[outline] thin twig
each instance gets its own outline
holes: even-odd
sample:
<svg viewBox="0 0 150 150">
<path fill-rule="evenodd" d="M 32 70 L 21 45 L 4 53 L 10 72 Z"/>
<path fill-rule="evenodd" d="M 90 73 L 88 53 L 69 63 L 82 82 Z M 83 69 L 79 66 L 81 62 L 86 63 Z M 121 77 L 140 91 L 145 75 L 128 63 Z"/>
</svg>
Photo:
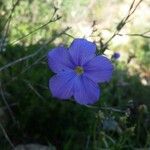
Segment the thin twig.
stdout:
<svg viewBox="0 0 150 150">
<path fill-rule="evenodd" d="M 23 74 L 37 64 L 44 58 L 46 57 L 46 54 L 45 54 L 42 56 L 34 62 L 29 66 L 22 71 L 21 71 L 19 75 L 12 78 L 10 82 L 9 80 L 9 82 L 5 84 L 6 86 L 11 83 L 11 82 L 16 80 L 19 76 Z"/>
<path fill-rule="evenodd" d="M 118 34 L 116 35 L 123 36 L 136 36 L 144 38 L 150 38 L 150 36 L 146 35 L 145 34 L 145 33 L 140 34 L 136 33 L 131 33 L 129 34 Z"/>
<path fill-rule="evenodd" d="M 13 149 L 14 150 L 15 148 L 14 144 L 13 144 L 8 135 L 2 124 L 0 122 L 0 127 L 6 139 Z"/>
<path fill-rule="evenodd" d="M 23 74 L 24 73 L 32 67 L 39 63 L 40 61 L 46 57 L 46 54 L 43 55 L 34 62 L 29 66 L 22 71 L 21 74 Z"/>
<path fill-rule="evenodd" d="M 3 30 L 4 33 L 2 34 L 4 34 L 0 43 L 0 52 L 2 50 L 3 46 L 4 43 L 7 36 L 10 24 L 12 17 L 13 12 L 14 12 L 16 7 L 19 3 L 20 0 L 17 0 L 15 4 L 13 6 L 11 10 L 11 12 L 4 25 Z M 5 28 L 6 28 L 6 29 L 5 30 Z"/>
<path fill-rule="evenodd" d="M 51 23 L 58 21 L 58 20 L 62 18 L 60 17 L 57 18 L 53 20 L 49 20 L 48 22 L 41 26 L 35 29 L 29 33 L 25 35 L 22 37 L 21 37 L 14 41 L 10 43 L 10 45 L 14 45 L 15 44 L 21 40 L 36 32 L 37 31 Z"/>
<path fill-rule="evenodd" d="M 107 110 L 121 113 L 125 113 L 126 111 L 116 108 L 104 106 L 103 108 L 103 106 L 101 107 L 96 106 L 84 105 L 89 108 L 103 110 Z"/>
<path fill-rule="evenodd" d="M 34 93 L 42 100 L 44 100 L 44 98 L 33 86 L 29 81 L 25 80 L 24 79 L 25 82 Z"/>
<path fill-rule="evenodd" d="M 10 115 L 14 123 L 16 123 L 16 120 L 14 115 L 13 112 L 9 106 L 9 105 L 5 97 L 2 87 L 2 83 L 0 81 L 0 91 L 2 99 L 9 112 Z"/>
<path fill-rule="evenodd" d="M 64 34 L 72 38 L 73 39 L 75 39 L 75 37 L 67 33 Z"/>
<path fill-rule="evenodd" d="M 98 109 L 104 110 L 108 110 L 121 113 L 123 113 L 127 112 L 116 108 L 110 107 L 108 107 L 104 106 L 106 107 L 101 107 Z"/>
<path fill-rule="evenodd" d="M 143 0 L 140 0 L 135 6 L 134 8 L 135 0 L 133 0 L 132 4 L 130 6 L 127 16 L 122 19 L 119 23 L 116 28 L 116 30 L 110 38 L 102 45 L 101 49 L 101 53 L 105 53 L 103 52 L 107 49 L 108 45 L 116 35 L 118 35 L 122 29 L 126 24 L 131 16 L 132 14 L 133 16 L 133 14 L 137 8 Z"/>
<path fill-rule="evenodd" d="M 12 17 L 13 12 L 15 11 L 16 7 L 19 3 L 20 0 L 17 0 L 15 4 L 13 4 L 13 6 L 11 10 L 10 14 L 7 19 L 4 25 L 3 29 L 4 29 L 7 23 Z"/>
<path fill-rule="evenodd" d="M 56 37 L 52 38 L 51 38 L 47 41 L 35 52 L 31 54 L 24 57 L 18 59 L 12 62 L 7 64 L 0 68 L 0 71 L 2 71 L 18 63 L 26 60 L 34 57 L 42 51 L 48 43 L 50 43 L 56 39 Z M 57 35 L 57 37 L 58 37 L 63 34 L 70 29 L 68 26 L 67 28 Z"/>
<path fill-rule="evenodd" d="M 87 139 L 85 150 L 88 150 L 90 141 L 90 134 L 89 136 L 88 134 Z"/>
<path fill-rule="evenodd" d="M 12 103 L 14 104 L 10 104 L 9 107 L 14 107 L 18 105 L 18 103 Z M 3 107 L 0 107 L 0 109 L 4 110 L 5 111 L 9 109 L 5 106 L 1 106 Z"/>
<path fill-rule="evenodd" d="M 10 45 L 14 45 L 15 44 L 21 40 L 36 32 L 37 31 L 51 23 L 53 23 L 61 19 L 62 17 L 61 16 L 57 16 L 57 18 L 53 19 L 57 11 L 57 9 L 54 9 L 54 12 L 51 18 L 48 22 L 33 30 L 27 34 L 22 37 L 21 37 L 16 40 L 12 42 L 10 42 Z"/>
</svg>

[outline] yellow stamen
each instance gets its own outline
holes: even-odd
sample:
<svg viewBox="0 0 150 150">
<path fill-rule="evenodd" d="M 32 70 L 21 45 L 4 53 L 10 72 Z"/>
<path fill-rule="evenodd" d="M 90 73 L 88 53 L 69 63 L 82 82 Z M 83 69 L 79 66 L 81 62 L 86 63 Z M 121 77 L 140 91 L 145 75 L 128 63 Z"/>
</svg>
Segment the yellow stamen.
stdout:
<svg viewBox="0 0 150 150">
<path fill-rule="evenodd" d="M 85 73 L 84 72 L 84 71 L 83 67 L 78 66 L 75 68 L 75 72 L 80 75 L 81 74 Z"/>
</svg>

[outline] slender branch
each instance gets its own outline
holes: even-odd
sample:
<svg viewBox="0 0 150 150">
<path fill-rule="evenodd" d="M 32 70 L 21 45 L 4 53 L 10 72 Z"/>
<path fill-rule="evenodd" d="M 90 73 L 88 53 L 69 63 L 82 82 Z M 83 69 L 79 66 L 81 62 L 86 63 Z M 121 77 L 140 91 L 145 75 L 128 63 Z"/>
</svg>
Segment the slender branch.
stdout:
<svg viewBox="0 0 150 150">
<path fill-rule="evenodd" d="M 7 64 L 0 68 L 0 71 L 2 71 L 18 63 L 26 60 L 34 57 L 40 53 L 45 47 L 47 44 L 53 42 L 56 38 L 60 36 L 70 29 L 68 26 L 66 29 L 61 32 L 55 37 L 51 38 L 47 41 L 35 52 L 31 54 L 24 57 L 18 59 L 12 62 Z"/>
<path fill-rule="evenodd" d="M 58 21 L 58 20 L 62 18 L 60 17 L 57 18 L 53 20 L 49 20 L 48 22 L 41 26 L 35 29 L 29 33 L 25 35 L 24 36 L 19 38 L 15 41 L 11 42 L 10 45 L 14 45 L 15 44 L 21 40 L 27 37 L 32 34 L 33 34 L 37 31 L 51 23 Z"/>
<path fill-rule="evenodd" d="M 101 110 L 107 110 L 117 112 L 121 113 L 125 113 L 125 111 L 115 108 L 109 107 L 100 107 Z"/>
<path fill-rule="evenodd" d="M 4 43 L 8 33 L 10 24 L 12 17 L 13 12 L 14 12 L 16 7 L 19 3 L 20 0 L 17 0 L 15 4 L 13 6 L 11 10 L 11 12 L 4 25 L 3 30 L 3 35 L 2 39 L 0 43 L 0 52 L 2 50 L 3 46 Z M 5 30 L 5 28 L 6 28 L 6 29 Z"/>
<path fill-rule="evenodd" d="M 73 39 L 75 39 L 75 37 L 67 33 L 64 34 L 72 38 Z"/>
<path fill-rule="evenodd" d="M 29 33 L 10 43 L 10 45 L 14 45 L 15 44 L 21 40 L 36 32 L 37 31 L 51 23 L 55 22 L 62 18 L 61 16 L 57 16 L 56 19 L 53 19 L 55 15 L 56 14 L 58 9 L 55 7 L 54 6 L 54 11 L 52 15 L 50 20 L 48 22 L 41 26 L 35 29 Z M 3 42 L 4 44 L 9 28 L 10 22 L 12 17 L 12 13 L 13 13 L 20 0 L 19 0 L 14 4 L 14 8 L 13 6 L 11 13 L 6 22 L 4 26 L 5 27 L 6 25 L 6 32 L 4 29 L 5 33 L 0 43 L 0 51 L 1 51 L 3 47 Z"/>
<path fill-rule="evenodd" d="M 9 112 L 10 115 L 14 123 L 16 123 L 16 120 L 14 115 L 13 112 L 9 106 L 9 105 L 6 99 L 3 91 L 1 81 L 0 84 L 0 91 L 2 99 Z"/>
<path fill-rule="evenodd" d="M 7 23 L 12 17 L 12 15 L 15 10 L 17 5 L 19 4 L 20 0 L 17 0 L 15 4 L 13 4 L 13 6 L 11 10 L 10 14 L 5 23 L 3 29 L 5 27 Z"/>
<path fill-rule="evenodd" d="M 12 42 L 10 42 L 10 45 L 14 45 L 15 44 L 21 40 L 25 38 L 39 30 L 51 23 L 53 23 L 61 19 L 63 17 L 59 16 L 58 16 L 54 19 L 53 19 L 58 9 L 54 8 L 54 11 L 49 21 L 46 23 L 35 29 L 23 36 Z"/>
<path fill-rule="evenodd" d="M 14 104 L 9 104 L 9 107 L 14 107 L 18 105 L 18 103 L 12 103 Z M 0 107 L 0 109 L 1 109 L 5 111 L 9 109 L 5 106 L 1 106 L 3 107 Z"/>
<path fill-rule="evenodd" d="M 133 0 L 132 4 L 130 6 L 127 16 L 122 19 L 118 25 L 117 24 L 116 30 L 110 38 L 103 44 L 102 43 L 101 49 L 101 53 L 105 53 L 103 52 L 107 49 L 108 45 L 110 42 L 115 36 L 119 34 L 122 29 L 126 24 L 131 16 L 132 14 L 133 16 L 133 14 L 137 8 L 143 0 L 140 0 L 135 6 L 134 8 L 135 0 Z"/>
<path fill-rule="evenodd" d="M 42 100 L 44 100 L 44 98 L 33 86 L 28 80 L 24 80 L 24 81 L 35 94 Z"/>
<path fill-rule="evenodd" d="M 150 38 L 150 36 L 149 35 L 146 35 L 148 32 L 144 32 L 144 33 L 138 34 L 139 33 L 121 34 L 120 33 L 116 35 L 119 35 L 119 36 L 138 36 L 143 38 Z M 149 31 L 150 32 L 150 31 Z"/>
<path fill-rule="evenodd" d="M 23 74 L 37 64 L 44 58 L 46 57 L 46 54 L 43 55 L 43 56 L 38 59 L 29 66 L 22 71 L 21 72 L 19 75 L 12 78 L 11 81 L 10 81 L 4 85 L 6 86 L 12 82 L 13 81 L 17 80 L 19 77 L 19 76 Z"/>
<path fill-rule="evenodd" d="M 107 110 L 121 113 L 125 113 L 126 111 L 115 108 L 111 107 L 104 106 L 103 108 L 103 106 L 101 107 L 96 106 L 84 105 L 89 108 L 103 110 Z"/>
<path fill-rule="evenodd" d="M 90 141 L 90 135 L 88 135 L 87 138 L 85 149 L 86 150 L 88 150 Z"/>
<path fill-rule="evenodd" d="M 6 139 L 13 149 L 14 150 L 15 148 L 14 144 L 13 144 L 8 135 L 2 124 L 0 122 L 0 127 Z"/>
</svg>

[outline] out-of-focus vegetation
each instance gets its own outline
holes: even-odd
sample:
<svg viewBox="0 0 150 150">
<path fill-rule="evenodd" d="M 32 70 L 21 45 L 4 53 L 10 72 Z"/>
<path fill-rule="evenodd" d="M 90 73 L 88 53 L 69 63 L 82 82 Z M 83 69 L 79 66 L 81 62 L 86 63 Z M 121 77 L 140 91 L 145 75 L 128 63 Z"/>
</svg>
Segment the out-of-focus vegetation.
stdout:
<svg viewBox="0 0 150 150">
<path fill-rule="evenodd" d="M 48 82 L 53 73 L 48 69 L 46 57 L 47 52 L 54 47 L 60 44 L 64 44 L 69 45 L 74 37 L 84 37 L 97 43 L 97 49 L 101 52 L 101 46 L 112 36 L 121 20 L 127 15 L 132 2 L 132 0 L 112 0 L 108 1 L 102 0 L 44 0 L 6 0 L 0 1 L 0 91 L 1 95 L 0 100 L 0 149 L 6 150 L 21 144 L 36 143 L 44 145 L 53 145 L 56 149 L 75 150 L 110 149 L 112 150 L 144 148 L 150 148 L 150 116 L 149 112 L 150 104 L 150 24 L 150 14 L 149 16 L 150 5 L 149 0 L 142 1 L 121 31 L 110 41 L 107 49 L 105 49 L 105 55 L 110 58 L 115 51 L 119 52 L 121 56 L 118 60 L 112 60 L 115 68 L 111 82 L 101 85 L 101 94 L 100 101 L 94 106 L 81 106 L 70 100 L 63 102 L 52 97 L 48 88 Z M 135 0 L 135 4 L 139 2 Z"/>
</svg>

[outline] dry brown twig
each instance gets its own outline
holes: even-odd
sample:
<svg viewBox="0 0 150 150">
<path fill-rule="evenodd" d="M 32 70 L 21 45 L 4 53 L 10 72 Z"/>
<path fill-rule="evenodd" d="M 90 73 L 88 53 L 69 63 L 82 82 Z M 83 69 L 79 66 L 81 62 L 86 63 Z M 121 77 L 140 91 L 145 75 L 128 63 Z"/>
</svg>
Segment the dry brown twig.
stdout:
<svg viewBox="0 0 150 150">
<path fill-rule="evenodd" d="M 129 19 L 133 14 L 137 8 L 141 3 L 143 0 L 138 0 L 140 1 L 136 4 L 135 5 L 135 0 L 133 0 L 133 1 L 130 6 L 127 16 L 126 16 L 120 21 L 116 27 L 116 30 L 113 34 L 106 42 L 102 44 L 100 48 L 101 52 L 101 53 L 105 53 L 104 52 L 107 48 L 109 44 L 115 36 L 119 34 L 123 27 L 125 26 Z"/>
</svg>

